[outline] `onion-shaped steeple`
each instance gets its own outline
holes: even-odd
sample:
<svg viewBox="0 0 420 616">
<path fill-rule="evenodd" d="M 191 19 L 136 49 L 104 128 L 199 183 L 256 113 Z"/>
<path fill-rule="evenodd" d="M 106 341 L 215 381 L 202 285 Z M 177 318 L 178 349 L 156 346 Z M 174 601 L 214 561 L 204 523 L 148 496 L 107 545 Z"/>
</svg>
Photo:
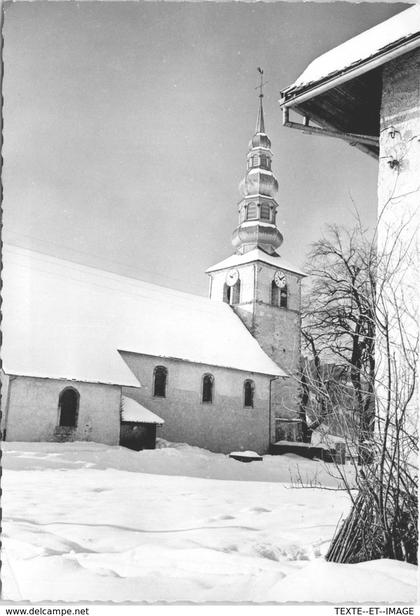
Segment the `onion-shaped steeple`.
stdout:
<svg viewBox="0 0 420 616">
<path fill-rule="evenodd" d="M 271 170 L 272 153 L 270 140 L 265 132 L 263 105 L 262 79 L 263 71 L 259 69 L 261 78 L 259 100 L 259 106 L 255 133 L 250 142 L 247 157 L 247 171 L 245 177 L 240 183 L 239 188 L 242 195 L 242 199 L 239 204 L 239 225 L 235 230 L 232 237 L 232 243 L 238 253 L 243 254 L 257 247 L 272 255 L 282 243 L 283 239 L 282 235 L 276 226 L 276 213 L 278 205 L 275 199 L 278 189 L 278 183 Z"/>
</svg>

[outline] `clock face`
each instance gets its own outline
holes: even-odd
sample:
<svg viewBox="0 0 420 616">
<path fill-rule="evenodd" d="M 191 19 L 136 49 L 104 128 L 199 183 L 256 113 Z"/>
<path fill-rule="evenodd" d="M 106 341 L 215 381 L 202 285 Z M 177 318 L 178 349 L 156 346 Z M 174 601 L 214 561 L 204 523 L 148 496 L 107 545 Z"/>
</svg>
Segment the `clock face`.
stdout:
<svg viewBox="0 0 420 616">
<path fill-rule="evenodd" d="M 275 284 L 276 284 L 278 288 L 284 288 L 286 285 L 286 279 L 285 275 L 281 272 L 277 271 L 274 277 Z"/>
<path fill-rule="evenodd" d="M 239 276 L 238 270 L 234 269 L 229 271 L 226 276 L 226 284 L 229 286 L 234 286 L 238 280 Z"/>
</svg>

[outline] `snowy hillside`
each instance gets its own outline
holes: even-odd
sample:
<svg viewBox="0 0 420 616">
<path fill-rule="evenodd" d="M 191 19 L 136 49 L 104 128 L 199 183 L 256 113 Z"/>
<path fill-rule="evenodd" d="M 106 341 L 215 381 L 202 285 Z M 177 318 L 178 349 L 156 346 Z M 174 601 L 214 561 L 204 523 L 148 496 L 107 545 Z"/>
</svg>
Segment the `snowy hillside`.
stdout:
<svg viewBox="0 0 420 616">
<path fill-rule="evenodd" d="M 295 601 L 330 602 L 415 602 L 417 567 L 393 561 L 378 561 L 356 565 L 338 565 L 325 562 L 322 557 L 339 520 L 349 509 L 349 499 L 344 491 L 295 487 L 299 477 L 308 485 L 338 486 L 339 481 L 331 475 L 332 467 L 291 456 L 265 457 L 263 461 L 244 464 L 222 455 L 183 445 L 165 446 L 154 451 L 137 452 L 91 443 L 54 444 L 50 443 L 4 443 L 3 448 L 3 599 L 41 601 L 184 601 L 278 602 Z"/>
</svg>

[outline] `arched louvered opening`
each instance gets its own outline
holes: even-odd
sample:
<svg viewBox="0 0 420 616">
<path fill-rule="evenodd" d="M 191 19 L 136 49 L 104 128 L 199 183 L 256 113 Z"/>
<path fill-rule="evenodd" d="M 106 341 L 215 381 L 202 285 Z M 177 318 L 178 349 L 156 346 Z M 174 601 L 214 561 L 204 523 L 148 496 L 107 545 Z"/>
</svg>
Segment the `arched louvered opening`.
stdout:
<svg viewBox="0 0 420 616">
<path fill-rule="evenodd" d="M 258 215 L 258 211 L 257 204 L 253 202 L 252 202 L 248 204 L 247 209 L 247 220 L 249 220 L 256 219 Z"/>
<path fill-rule="evenodd" d="M 270 220 L 271 209 L 269 205 L 265 203 L 264 202 L 261 206 L 261 219 L 266 220 Z"/>
<path fill-rule="evenodd" d="M 68 387 L 61 391 L 59 398 L 59 427 L 76 427 L 78 418 L 79 402 L 80 396 L 78 391 L 72 387 Z"/>
</svg>

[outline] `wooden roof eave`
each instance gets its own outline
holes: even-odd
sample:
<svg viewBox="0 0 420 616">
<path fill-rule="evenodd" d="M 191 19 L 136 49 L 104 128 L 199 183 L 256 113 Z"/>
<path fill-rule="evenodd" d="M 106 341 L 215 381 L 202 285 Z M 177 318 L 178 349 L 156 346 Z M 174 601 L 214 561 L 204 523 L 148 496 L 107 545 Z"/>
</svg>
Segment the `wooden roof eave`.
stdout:
<svg viewBox="0 0 420 616">
<path fill-rule="evenodd" d="M 364 153 L 376 159 L 379 159 L 379 144 L 372 144 L 362 143 L 359 139 L 365 137 L 346 132 L 339 128 L 333 123 L 327 121 L 312 111 L 308 112 L 306 105 L 302 104 L 292 109 L 304 117 L 304 123 L 300 124 L 296 122 L 291 122 L 284 117 L 287 112 L 284 108 L 283 125 L 292 128 L 300 130 L 309 134 L 315 134 L 323 136 L 339 138 L 345 141 L 350 145 L 358 149 Z M 307 123 L 308 119 L 314 122 L 321 127 L 319 130 Z"/>
<path fill-rule="evenodd" d="M 420 43 L 420 33 L 407 38 L 400 40 L 372 57 L 361 61 L 355 66 L 351 66 L 315 82 L 285 89 L 281 94 L 280 105 L 283 110 L 283 125 L 296 128 L 304 132 L 343 139 L 351 145 L 377 159 L 379 155 L 379 143 L 370 143 L 370 137 L 379 137 L 379 109 L 381 97 L 381 80 L 382 68 L 384 64 L 418 47 Z M 304 124 L 288 121 L 288 109 L 295 111 L 304 117 Z M 342 108 L 334 109 L 334 104 L 341 96 Z M 310 121 L 315 122 L 321 129 L 309 125 Z M 362 131 L 359 129 L 362 117 Z"/>
</svg>

